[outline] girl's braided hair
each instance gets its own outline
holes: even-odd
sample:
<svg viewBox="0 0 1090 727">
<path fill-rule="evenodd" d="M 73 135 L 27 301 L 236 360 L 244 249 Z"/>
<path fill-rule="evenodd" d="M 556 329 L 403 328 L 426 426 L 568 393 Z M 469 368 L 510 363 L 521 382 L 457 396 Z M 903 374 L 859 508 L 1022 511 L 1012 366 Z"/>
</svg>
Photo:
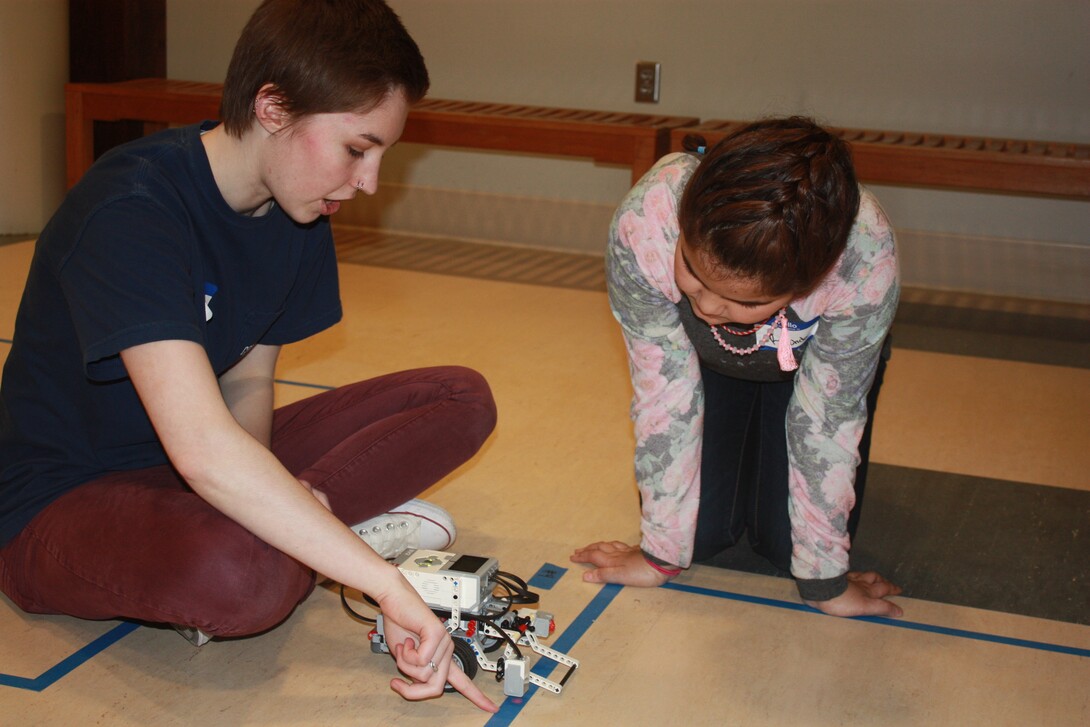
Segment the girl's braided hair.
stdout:
<svg viewBox="0 0 1090 727">
<path fill-rule="evenodd" d="M 680 203 L 679 225 L 688 245 L 706 257 L 704 261 L 727 276 L 737 276 L 756 282 L 768 295 L 804 295 L 814 289 L 834 266 L 844 249 L 858 210 L 860 194 L 853 169 L 849 145 L 807 117 L 760 120 L 734 132 L 708 150 L 687 185 Z M 704 145 L 700 137 L 687 137 L 686 146 L 691 152 Z"/>
</svg>

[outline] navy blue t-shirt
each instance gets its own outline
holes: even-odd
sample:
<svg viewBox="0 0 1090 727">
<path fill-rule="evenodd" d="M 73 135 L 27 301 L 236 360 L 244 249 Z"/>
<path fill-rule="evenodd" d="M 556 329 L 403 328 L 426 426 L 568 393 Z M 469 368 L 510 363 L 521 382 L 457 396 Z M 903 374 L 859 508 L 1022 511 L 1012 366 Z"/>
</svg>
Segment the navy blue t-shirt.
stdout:
<svg viewBox="0 0 1090 727">
<path fill-rule="evenodd" d="M 202 344 L 217 375 L 224 373 L 257 344 L 280 345 L 303 339 L 338 322 L 341 314 L 334 247 L 327 217 L 305 226 L 294 222 L 275 205 L 261 217 L 244 216 L 231 209 L 218 190 L 199 135 L 209 122 L 151 135 L 113 150 L 98 161 L 68 195 L 37 242 L 0 388 L 0 545 L 6 544 L 46 505 L 71 488 L 106 473 L 165 464 L 168 460 L 118 356 L 126 348 L 157 340 L 187 340 Z"/>
</svg>

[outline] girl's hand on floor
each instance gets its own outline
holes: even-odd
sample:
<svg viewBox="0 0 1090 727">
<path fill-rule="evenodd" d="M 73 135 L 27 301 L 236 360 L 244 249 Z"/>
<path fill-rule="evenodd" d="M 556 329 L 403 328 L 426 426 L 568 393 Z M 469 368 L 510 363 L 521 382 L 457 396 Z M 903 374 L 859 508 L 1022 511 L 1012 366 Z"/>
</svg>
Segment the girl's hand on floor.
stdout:
<svg viewBox="0 0 1090 727">
<path fill-rule="evenodd" d="M 617 541 L 600 541 L 576 550 L 570 557 L 571 562 L 593 565 L 595 567 L 583 573 L 583 581 L 593 583 L 612 583 L 631 586 L 656 587 L 661 586 L 669 580 L 668 576 L 652 567 L 646 560 L 638 545 L 630 545 Z"/>
<path fill-rule="evenodd" d="M 829 615 L 844 617 L 862 616 L 866 615 L 877 616 L 899 617 L 903 615 L 903 610 L 887 598 L 901 594 L 902 589 L 875 572 L 848 572 L 848 589 L 838 597 L 824 601 L 805 601 L 806 604 Z"/>
</svg>

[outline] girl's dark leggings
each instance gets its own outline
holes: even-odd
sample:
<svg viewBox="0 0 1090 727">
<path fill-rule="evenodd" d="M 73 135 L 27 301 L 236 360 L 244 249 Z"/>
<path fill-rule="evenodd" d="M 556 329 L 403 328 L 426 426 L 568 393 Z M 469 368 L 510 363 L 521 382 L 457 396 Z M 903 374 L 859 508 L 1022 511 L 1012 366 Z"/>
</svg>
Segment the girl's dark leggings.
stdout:
<svg viewBox="0 0 1090 727">
<path fill-rule="evenodd" d="M 788 505 L 788 462 L 785 424 L 787 407 L 793 392 L 794 380 L 770 383 L 746 381 L 726 376 L 701 366 L 705 397 L 705 415 L 701 467 L 701 493 L 693 560 L 699 561 L 710 558 L 738 542 L 745 532 L 752 549 L 785 573 L 790 573 L 792 545 Z M 856 472 L 855 484 L 856 500 L 848 522 L 848 535 L 854 537 L 859 519 L 866 481 L 873 420 L 886 362 L 880 357 L 874 381 L 867 397 L 868 416 L 859 449 L 861 460 Z"/>
</svg>

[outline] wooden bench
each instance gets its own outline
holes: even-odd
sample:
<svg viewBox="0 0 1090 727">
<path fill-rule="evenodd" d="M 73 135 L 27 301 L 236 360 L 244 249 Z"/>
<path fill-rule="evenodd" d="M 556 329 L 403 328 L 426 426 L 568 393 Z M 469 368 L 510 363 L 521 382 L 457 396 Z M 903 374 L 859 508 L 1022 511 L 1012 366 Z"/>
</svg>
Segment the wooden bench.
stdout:
<svg viewBox="0 0 1090 727">
<path fill-rule="evenodd" d="M 1082 144 L 956 136 L 895 131 L 886 131 L 829 127 L 850 145 L 858 179 L 867 182 L 1072 198 L 1090 201 L 1090 144 Z M 682 151 L 685 135 L 696 134 L 703 136 L 709 146 L 750 122 L 731 120 L 709 120 L 692 127 L 674 129 L 671 133 L 671 151 Z"/>
<path fill-rule="evenodd" d="M 425 99 L 411 110 L 401 141 L 406 142 L 490 150 L 591 158 L 597 162 L 630 166 L 634 183 L 669 149 L 671 128 L 698 124 L 696 117 L 681 117 L 433 99 Z M 144 122 L 146 133 L 174 124 L 188 124 L 218 118 L 222 84 L 192 82 L 163 79 L 142 79 L 115 83 L 71 83 L 66 85 L 67 184 L 73 186 L 93 162 L 94 121 L 130 120 Z"/>
</svg>

